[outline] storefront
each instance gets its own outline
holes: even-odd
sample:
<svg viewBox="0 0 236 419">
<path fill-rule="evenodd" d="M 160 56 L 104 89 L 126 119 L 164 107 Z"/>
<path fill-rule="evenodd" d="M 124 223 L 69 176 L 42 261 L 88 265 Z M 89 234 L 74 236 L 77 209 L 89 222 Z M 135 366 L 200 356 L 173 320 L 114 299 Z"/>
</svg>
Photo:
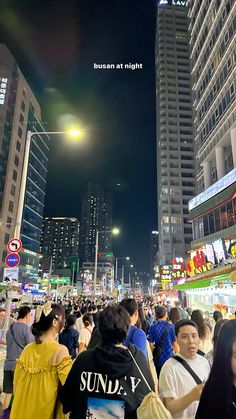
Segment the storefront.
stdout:
<svg viewBox="0 0 236 419">
<path fill-rule="evenodd" d="M 215 268 L 201 274 L 197 274 L 188 278 L 185 284 L 174 286 L 175 290 L 181 291 L 186 294 L 187 306 L 193 309 L 199 309 L 204 312 L 208 310 L 211 314 L 214 310 L 220 310 L 226 317 L 236 310 L 236 262 L 235 262 L 228 265 Z"/>
</svg>

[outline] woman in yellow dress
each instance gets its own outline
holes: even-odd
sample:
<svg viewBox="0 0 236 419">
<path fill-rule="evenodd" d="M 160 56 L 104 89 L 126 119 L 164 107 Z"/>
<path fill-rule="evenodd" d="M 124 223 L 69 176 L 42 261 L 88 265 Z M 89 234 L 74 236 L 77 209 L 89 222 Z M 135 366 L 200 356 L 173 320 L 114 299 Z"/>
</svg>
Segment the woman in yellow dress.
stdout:
<svg viewBox="0 0 236 419">
<path fill-rule="evenodd" d="M 72 361 L 67 349 L 64 345 L 60 345 L 56 340 L 58 334 L 64 326 L 65 316 L 63 307 L 59 305 L 47 302 L 44 306 L 38 309 L 39 313 L 36 313 L 36 323 L 32 326 L 32 331 L 36 341 L 26 346 L 17 362 L 14 378 L 14 398 L 10 416 L 10 419 L 60 419 L 68 417 L 62 413 L 62 409 L 58 397 L 58 392 L 60 387 L 65 381 L 72 364 Z"/>
</svg>

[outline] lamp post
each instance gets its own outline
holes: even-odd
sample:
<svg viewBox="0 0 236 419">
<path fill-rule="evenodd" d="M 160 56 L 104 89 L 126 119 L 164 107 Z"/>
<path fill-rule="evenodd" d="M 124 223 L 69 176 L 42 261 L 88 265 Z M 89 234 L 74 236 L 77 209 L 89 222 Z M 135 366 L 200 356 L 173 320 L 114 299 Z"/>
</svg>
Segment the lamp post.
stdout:
<svg viewBox="0 0 236 419">
<path fill-rule="evenodd" d="M 130 259 L 130 257 L 126 256 L 128 257 L 116 257 L 115 264 L 115 278 L 117 281 L 118 277 L 118 261 L 121 260 L 125 260 L 129 261 Z M 124 264 L 122 267 L 122 276 L 123 274 L 123 268 Z"/>
<path fill-rule="evenodd" d="M 115 228 L 111 230 L 104 230 L 102 231 L 97 229 L 96 232 L 95 249 L 95 257 L 94 270 L 93 287 L 93 291 L 95 297 L 96 292 L 97 280 L 98 254 L 99 236 L 99 234 L 104 233 L 111 233 L 114 235 L 118 235 L 120 231 L 119 230 L 118 228 Z"/>
<path fill-rule="evenodd" d="M 24 158 L 20 190 L 16 220 L 15 226 L 14 237 L 20 239 L 20 235 L 22 222 L 22 218 L 24 205 L 24 201 L 26 189 L 27 175 L 29 161 L 30 153 L 31 140 L 33 135 L 58 135 L 69 134 L 75 137 L 79 135 L 79 131 L 75 130 L 68 131 L 34 131 L 28 130 L 27 132 L 25 148 L 24 154 Z"/>
</svg>

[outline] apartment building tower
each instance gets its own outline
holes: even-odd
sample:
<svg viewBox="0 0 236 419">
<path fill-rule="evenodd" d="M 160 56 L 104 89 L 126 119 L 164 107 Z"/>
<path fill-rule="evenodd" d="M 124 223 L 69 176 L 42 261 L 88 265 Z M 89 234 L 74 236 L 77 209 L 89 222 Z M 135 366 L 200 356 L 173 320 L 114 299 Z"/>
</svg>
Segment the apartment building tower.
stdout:
<svg viewBox="0 0 236 419">
<path fill-rule="evenodd" d="M 88 262 L 94 262 L 95 258 L 96 230 L 100 231 L 99 236 L 98 251 L 99 253 L 112 251 L 112 236 L 111 232 L 112 226 L 112 193 L 104 191 L 104 188 L 100 182 L 89 182 L 83 199 L 82 206 L 79 252 L 81 263 Z"/>
<path fill-rule="evenodd" d="M 195 194 L 195 174 L 194 161 L 192 103 L 190 59 L 188 24 L 188 15 L 187 1 L 159 1 L 157 8 L 156 57 L 157 134 L 157 168 L 158 190 L 158 220 L 159 242 L 159 263 L 164 264 L 171 263 L 172 257 L 181 257 L 186 258 L 192 238 L 192 228 L 188 218 L 188 202 Z"/>
<path fill-rule="evenodd" d="M 232 0 L 221 1 L 217 0 L 189 0 L 189 24 L 193 89 L 194 122 L 195 130 L 195 144 L 197 196 L 189 202 L 190 215 L 193 225 L 194 240 L 191 248 L 198 248 L 204 244 L 210 245 L 215 240 L 223 240 L 230 245 L 230 241 L 234 240 L 236 236 L 236 201 L 235 197 L 236 187 L 236 2 Z"/>
<path fill-rule="evenodd" d="M 44 128 L 41 119 L 41 112 L 39 104 L 26 80 L 20 70 L 13 56 L 4 44 L 0 44 L 0 222 L 0 257 L 1 277 L 5 262 L 8 240 L 14 237 L 19 200 L 25 149 L 27 130 L 44 132 Z M 31 138 L 31 143 L 23 211 L 20 233 L 23 248 L 20 254 L 21 259 L 19 267 L 19 278 L 32 281 L 37 277 L 39 261 L 39 251 L 44 205 L 50 138 L 46 135 L 40 136 L 36 135 Z"/>
<path fill-rule="evenodd" d="M 73 263 L 75 263 L 75 267 L 77 270 L 79 245 L 79 222 L 77 218 L 73 217 L 45 217 L 43 221 L 43 225 L 41 241 L 42 266 L 41 266 L 43 273 L 48 273 L 51 269 L 51 273 L 58 275 L 63 275 L 67 271 L 72 271 Z"/>
</svg>

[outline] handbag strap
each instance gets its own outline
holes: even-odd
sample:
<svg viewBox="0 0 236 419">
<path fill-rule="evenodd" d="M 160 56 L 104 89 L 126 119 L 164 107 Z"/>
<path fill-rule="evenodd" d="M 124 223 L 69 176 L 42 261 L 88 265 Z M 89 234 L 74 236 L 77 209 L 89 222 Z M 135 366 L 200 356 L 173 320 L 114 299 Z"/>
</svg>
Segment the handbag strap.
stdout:
<svg viewBox="0 0 236 419">
<path fill-rule="evenodd" d="M 10 330 L 12 334 L 14 340 L 18 347 L 23 350 L 24 348 L 25 347 L 20 344 L 19 343 L 17 340 L 13 331 L 13 323 L 10 327 Z"/>
<path fill-rule="evenodd" d="M 151 393 L 153 391 L 147 381 L 137 362 L 134 357 L 132 353 L 129 349 L 128 347 L 127 349 L 131 357 L 139 372 L 141 376 L 148 388 Z"/>
<path fill-rule="evenodd" d="M 175 359 L 183 365 L 183 366 L 189 373 L 195 381 L 198 384 L 202 384 L 202 381 L 190 366 L 183 358 L 178 356 L 174 356 L 174 360 Z"/>
</svg>

